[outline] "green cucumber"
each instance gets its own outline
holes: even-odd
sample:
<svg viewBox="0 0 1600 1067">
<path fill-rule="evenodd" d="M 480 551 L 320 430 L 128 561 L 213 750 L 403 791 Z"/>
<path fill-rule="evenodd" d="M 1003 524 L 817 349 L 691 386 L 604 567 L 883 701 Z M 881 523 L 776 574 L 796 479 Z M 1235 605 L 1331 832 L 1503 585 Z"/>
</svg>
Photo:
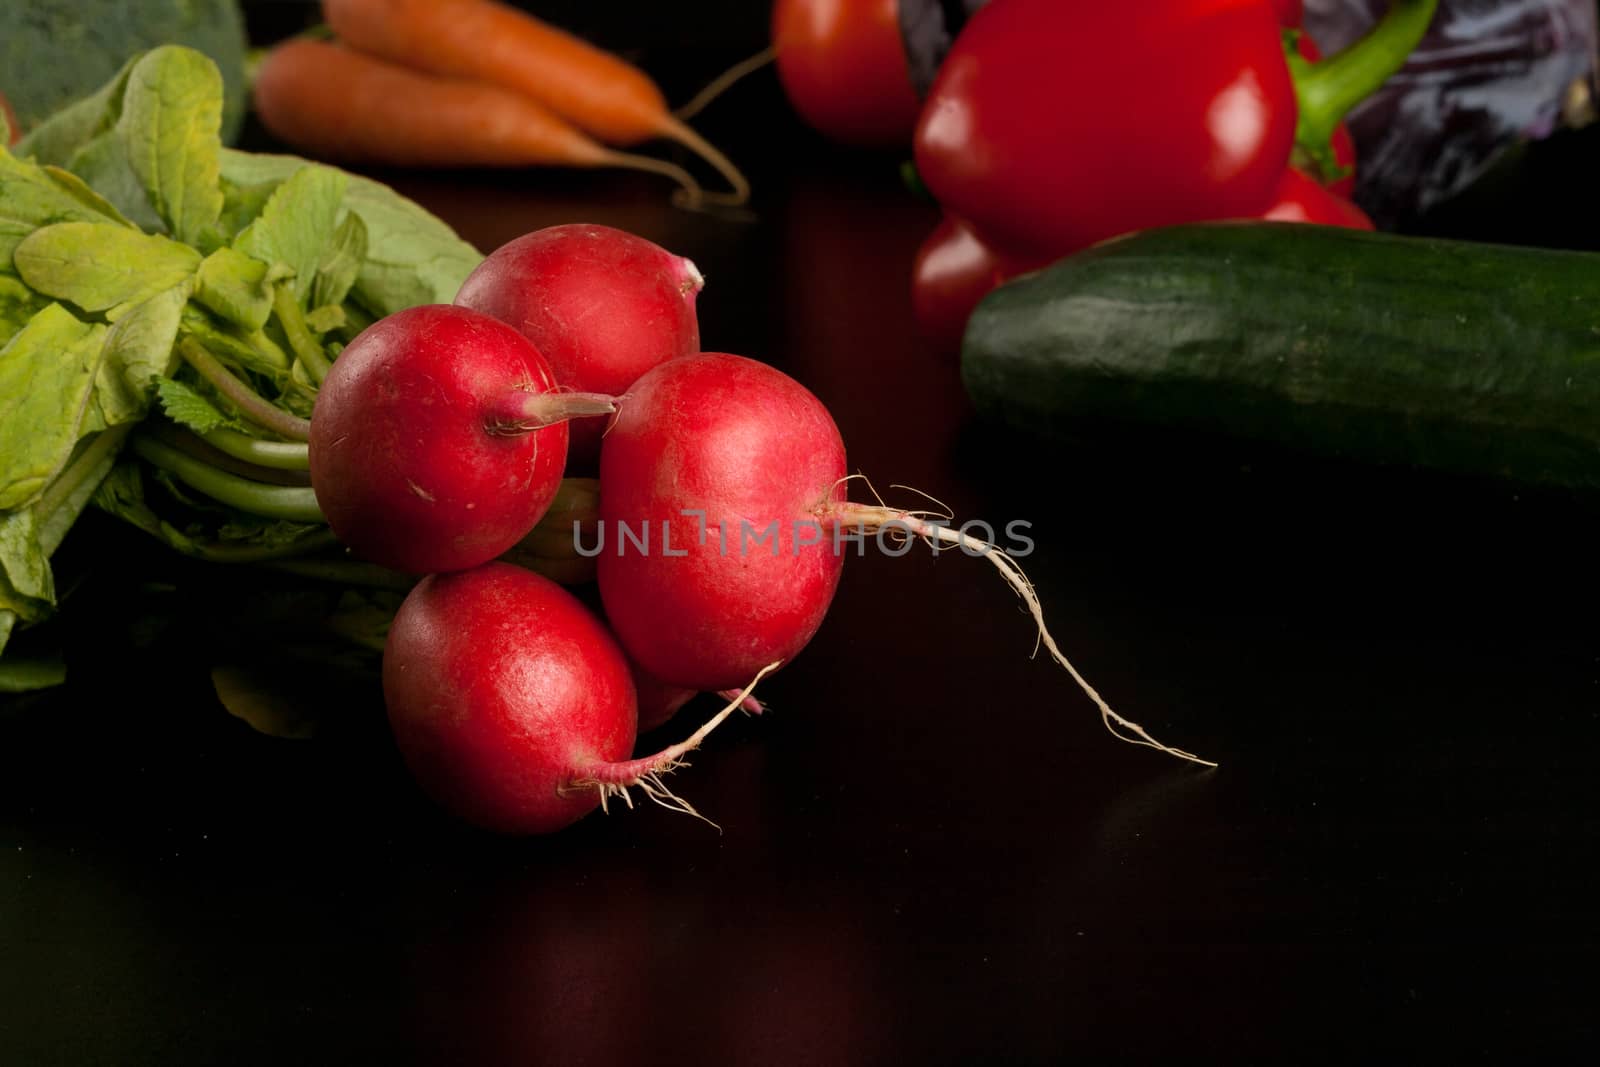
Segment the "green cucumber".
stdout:
<svg viewBox="0 0 1600 1067">
<path fill-rule="evenodd" d="M 1104 243 L 999 287 L 981 301 L 968 323 L 962 354 L 962 378 L 979 414 L 1046 439 L 1071 437 L 1085 421 L 1157 424 L 1180 431 L 1218 434 L 1372 462 L 1412 465 L 1575 487 L 1600 487 L 1600 253 L 1470 243 L 1288 223 L 1202 223 L 1148 231 Z"/>
</svg>

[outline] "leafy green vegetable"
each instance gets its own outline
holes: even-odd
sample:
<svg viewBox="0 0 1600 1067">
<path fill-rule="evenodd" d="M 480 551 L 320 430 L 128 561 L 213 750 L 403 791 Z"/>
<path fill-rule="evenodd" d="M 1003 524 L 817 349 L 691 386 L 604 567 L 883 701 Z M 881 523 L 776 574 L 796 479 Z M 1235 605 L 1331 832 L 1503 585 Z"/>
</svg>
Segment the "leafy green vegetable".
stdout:
<svg viewBox="0 0 1600 1067">
<path fill-rule="evenodd" d="M 379 317 L 419 303 L 447 303 L 482 256 L 439 219 L 379 182 L 292 156 L 259 156 L 227 149 L 226 73 L 193 49 L 164 45 L 118 59 L 101 88 L 34 125 L 15 155 L 0 148 L 0 653 L 15 628 L 44 621 L 58 606 L 50 556 L 91 503 L 183 554 L 218 563 L 270 563 L 328 589 L 391 584 L 401 577 L 343 559 L 305 481 L 304 421 L 310 413 L 318 384 L 349 337 Z M 316 636 L 367 645 L 392 613 L 392 603 Z M 35 671 L 12 657 L 0 670 L 33 686 L 60 680 L 55 670 Z M 207 0 L 170 0 L 177 7 L 207 8 Z M 66 0 L 63 7 L 94 6 L 96 0 Z"/>
<path fill-rule="evenodd" d="M 224 247 L 216 250 L 201 263 L 196 281 L 195 299 L 215 314 L 248 333 L 262 330 L 271 314 L 273 301 L 273 283 L 279 279 L 269 275 L 269 264 L 230 247 Z"/>
<path fill-rule="evenodd" d="M 0 510 L 16 509 L 33 501 L 65 465 L 79 437 L 100 362 L 106 326 L 81 321 L 59 304 L 52 303 L 36 314 L 0 351 Z"/>
<path fill-rule="evenodd" d="M 42 168 L 52 181 L 91 210 L 130 227 L 137 228 L 135 223 L 129 219 L 109 200 L 96 191 L 82 178 L 73 172 L 54 165 L 46 165 Z"/>
<path fill-rule="evenodd" d="M 185 282 L 197 271 L 202 257 L 194 248 L 159 235 L 142 233 L 114 223 L 68 222 L 42 227 L 17 244 L 12 262 L 22 280 L 37 292 L 72 303 L 87 312 L 108 312 L 118 318 L 118 311 Z"/>
<path fill-rule="evenodd" d="M 0 150 L 0 271 L 9 270 L 17 244 L 40 227 L 70 221 L 104 223 L 116 221 L 87 205 L 70 190 L 56 181 L 41 166 L 20 160 Z"/>
<path fill-rule="evenodd" d="M 182 311 L 188 299 L 189 287 L 185 282 L 147 298 L 116 321 L 107 332 L 94 397 L 97 420 L 100 426 L 111 426 L 134 421 L 145 416 L 155 382 L 172 371 L 175 360 L 173 349 L 179 330 Z"/>
<path fill-rule="evenodd" d="M 116 206 L 118 212 L 141 230 L 159 232 L 164 227 L 138 177 L 133 170 L 122 139 L 113 129 L 89 141 L 70 157 L 67 167 Z"/>
<path fill-rule="evenodd" d="M 307 164 L 294 171 L 271 195 L 260 214 L 234 241 L 234 248 L 267 264 L 282 264 L 292 271 L 294 294 L 302 304 L 309 296 L 319 264 L 333 237 L 346 185 L 346 174 L 331 167 Z"/>
<path fill-rule="evenodd" d="M 453 232 L 446 223 L 384 184 L 361 176 L 348 175 L 344 205 L 362 218 L 368 237 L 368 251 L 351 294 L 375 315 L 386 315 L 404 308 L 427 303 L 450 303 L 468 274 L 482 261 L 483 255 Z M 272 154 L 252 154 L 224 147 L 221 158 L 223 179 L 241 185 L 284 180 L 306 163 L 298 157 Z"/>
<path fill-rule="evenodd" d="M 152 206 L 177 239 L 196 245 L 219 218 L 223 204 L 220 175 L 221 76 L 214 62 L 189 48 L 156 48 L 137 61 L 128 75 L 122 114 L 116 128 L 131 167 L 148 194 Z"/>
<path fill-rule="evenodd" d="M 32 317 L 48 303 L 48 299 L 28 288 L 14 277 L 0 274 L 0 347 L 4 346 Z"/>
<path fill-rule="evenodd" d="M 244 431 L 245 427 L 242 421 L 226 414 L 195 389 L 180 381 L 164 377 L 157 382 L 158 397 L 164 413 L 173 421 L 201 435 L 222 428 Z"/>
</svg>

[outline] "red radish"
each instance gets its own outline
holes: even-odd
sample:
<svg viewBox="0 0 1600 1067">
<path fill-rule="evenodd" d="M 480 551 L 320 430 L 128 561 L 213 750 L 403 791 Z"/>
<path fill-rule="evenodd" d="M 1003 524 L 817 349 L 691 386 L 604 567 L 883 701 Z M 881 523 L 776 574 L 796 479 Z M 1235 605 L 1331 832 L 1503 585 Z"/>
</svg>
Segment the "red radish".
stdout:
<svg viewBox="0 0 1600 1067">
<path fill-rule="evenodd" d="M 819 400 L 791 377 L 758 361 L 722 353 L 703 353 L 662 363 L 634 383 L 602 448 L 600 480 L 600 535 L 596 574 L 606 615 L 625 650 L 648 672 L 667 683 L 697 690 L 721 690 L 737 684 L 765 664 L 793 659 L 817 631 L 835 593 L 850 534 L 911 536 L 951 544 L 988 559 L 1027 605 L 1043 644 L 1094 701 L 1109 729 L 1119 737 L 1199 762 L 1207 762 L 1155 741 L 1142 728 L 1115 713 L 1060 652 L 1047 629 L 1033 588 L 1011 557 L 993 546 L 911 511 L 847 502 L 845 452 L 837 427 Z"/>
<path fill-rule="evenodd" d="M 391 314 L 364 330 L 341 353 L 320 388 L 311 419 L 309 450 L 311 479 L 317 502 L 336 536 L 363 559 L 413 574 L 465 569 L 501 555 L 534 527 L 558 490 L 566 455 L 568 417 L 612 412 L 612 398 L 559 391 L 545 359 L 521 334 L 485 314 L 450 305 L 423 305 Z"/>
<path fill-rule="evenodd" d="M 669 685 L 658 680 L 630 661 L 630 666 L 637 696 L 639 734 L 643 734 L 663 725 L 676 715 L 679 710 L 698 694 L 695 690 Z M 754 695 L 742 698 L 733 690 L 721 690 L 717 695 L 725 701 L 738 700 L 741 708 L 749 714 L 760 715 L 766 709 Z"/>
<path fill-rule="evenodd" d="M 558 584 L 511 564 L 492 562 L 468 571 L 424 577 L 410 592 L 393 620 L 384 651 L 381 684 L 395 742 L 415 779 L 440 804 L 468 822 L 502 833 L 535 834 L 560 830 L 634 786 L 659 803 L 695 814 L 660 781 L 738 705 L 732 702 L 685 741 L 643 758 L 628 759 L 636 736 L 635 694 L 626 658 L 599 618 Z"/>
<path fill-rule="evenodd" d="M 510 241 L 490 254 L 463 283 L 454 302 L 487 314 L 516 328 L 540 350 L 563 389 L 621 395 L 643 372 L 668 359 L 700 351 L 695 301 L 704 281 L 694 264 L 642 237 L 615 228 L 589 224 L 567 224 L 543 228 Z M 597 463 L 604 420 L 575 421 L 570 428 L 568 472 L 591 472 Z"/>
</svg>

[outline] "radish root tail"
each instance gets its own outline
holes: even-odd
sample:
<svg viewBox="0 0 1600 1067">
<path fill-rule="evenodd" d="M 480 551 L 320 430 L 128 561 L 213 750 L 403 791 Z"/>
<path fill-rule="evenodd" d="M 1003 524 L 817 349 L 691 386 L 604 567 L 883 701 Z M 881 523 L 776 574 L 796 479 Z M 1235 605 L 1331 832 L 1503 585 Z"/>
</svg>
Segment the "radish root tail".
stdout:
<svg viewBox="0 0 1600 1067">
<path fill-rule="evenodd" d="M 901 528 L 906 536 L 915 536 L 932 545 L 942 542 L 963 548 L 988 560 L 1026 606 L 1036 626 L 1038 642 L 1043 644 L 1057 663 L 1067 671 L 1096 706 L 1107 729 L 1112 735 L 1125 742 L 1151 748 L 1194 763 L 1215 767 L 1215 762 L 1157 741 L 1141 726 L 1117 713 L 1060 650 L 1045 623 L 1042 608 L 1035 588 L 1014 558 L 995 546 L 955 529 L 926 522 L 930 513 L 843 502 L 829 507 L 829 516 L 844 524 L 874 529 Z"/>
<path fill-rule="evenodd" d="M 780 660 L 763 667 L 743 690 L 727 693 L 728 704 L 687 738 L 652 755 L 631 760 L 600 763 L 588 768 L 586 775 L 571 782 L 570 790 L 598 788 L 602 812 L 609 812 L 609 801 L 619 797 L 630 810 L 634 802 L 629 790 L 637 786 L 646 798 L 659 805 L 704 821 L 720 831 L 720 827 L 671 790 L 663 780 L 663 776 L 688 765 L 684 757 L 699 746 L 705 738 L 735 711 L 743 708 L 748 711 L 747 702 L 753 701 L 752 692 L 759 681 L 782 665 Z"/>
</svg>

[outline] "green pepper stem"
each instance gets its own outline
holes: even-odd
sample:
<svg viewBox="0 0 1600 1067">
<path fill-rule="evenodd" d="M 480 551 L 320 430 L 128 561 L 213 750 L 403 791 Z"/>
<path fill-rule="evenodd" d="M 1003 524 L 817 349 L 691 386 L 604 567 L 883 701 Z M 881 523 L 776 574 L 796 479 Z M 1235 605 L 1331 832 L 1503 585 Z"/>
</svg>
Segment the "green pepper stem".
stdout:
<svg viewBox="0 0 1600 1067">
<path fill-rule="evenodd" d="M 1381 20 L 1364 36 L 1336 54 L 1313 63 L 1306 60 L 1296 50 L 1296 30 L 1285 34 L 1286 61 L 1295 84 L 1298 112 L 1295 149 L 1323 178 L 1333 177 L 1337 169 L 1332 158 L 1331 139 L 1339 123 L 1358 104 L 1372 95 L 1392 75 L 1402 67 L 1432 22 L 1439 0 L 1394 0 Z"/>
<path fill-rule="evenodd" d="M 147 436 L 135 435 L 130 444 L 137 455 L 159 468 L 165 470 L 189 487 L 221 503 L 264 518 L 313 523 L 326 522 L 316 503 L 312 488 L 268 485 L 225 472 Z"/>
<path fill-rule="evenodd" d="M 301 441 L 309 440 L 310 422 L 278 407 L 262 397 L 232 373 L 206 349 L 191 337 L 184 337 L 178 344 L 179 354 L 208 382 L 231 401 L 252 421 L 285 437 Z"/>
</svg>

